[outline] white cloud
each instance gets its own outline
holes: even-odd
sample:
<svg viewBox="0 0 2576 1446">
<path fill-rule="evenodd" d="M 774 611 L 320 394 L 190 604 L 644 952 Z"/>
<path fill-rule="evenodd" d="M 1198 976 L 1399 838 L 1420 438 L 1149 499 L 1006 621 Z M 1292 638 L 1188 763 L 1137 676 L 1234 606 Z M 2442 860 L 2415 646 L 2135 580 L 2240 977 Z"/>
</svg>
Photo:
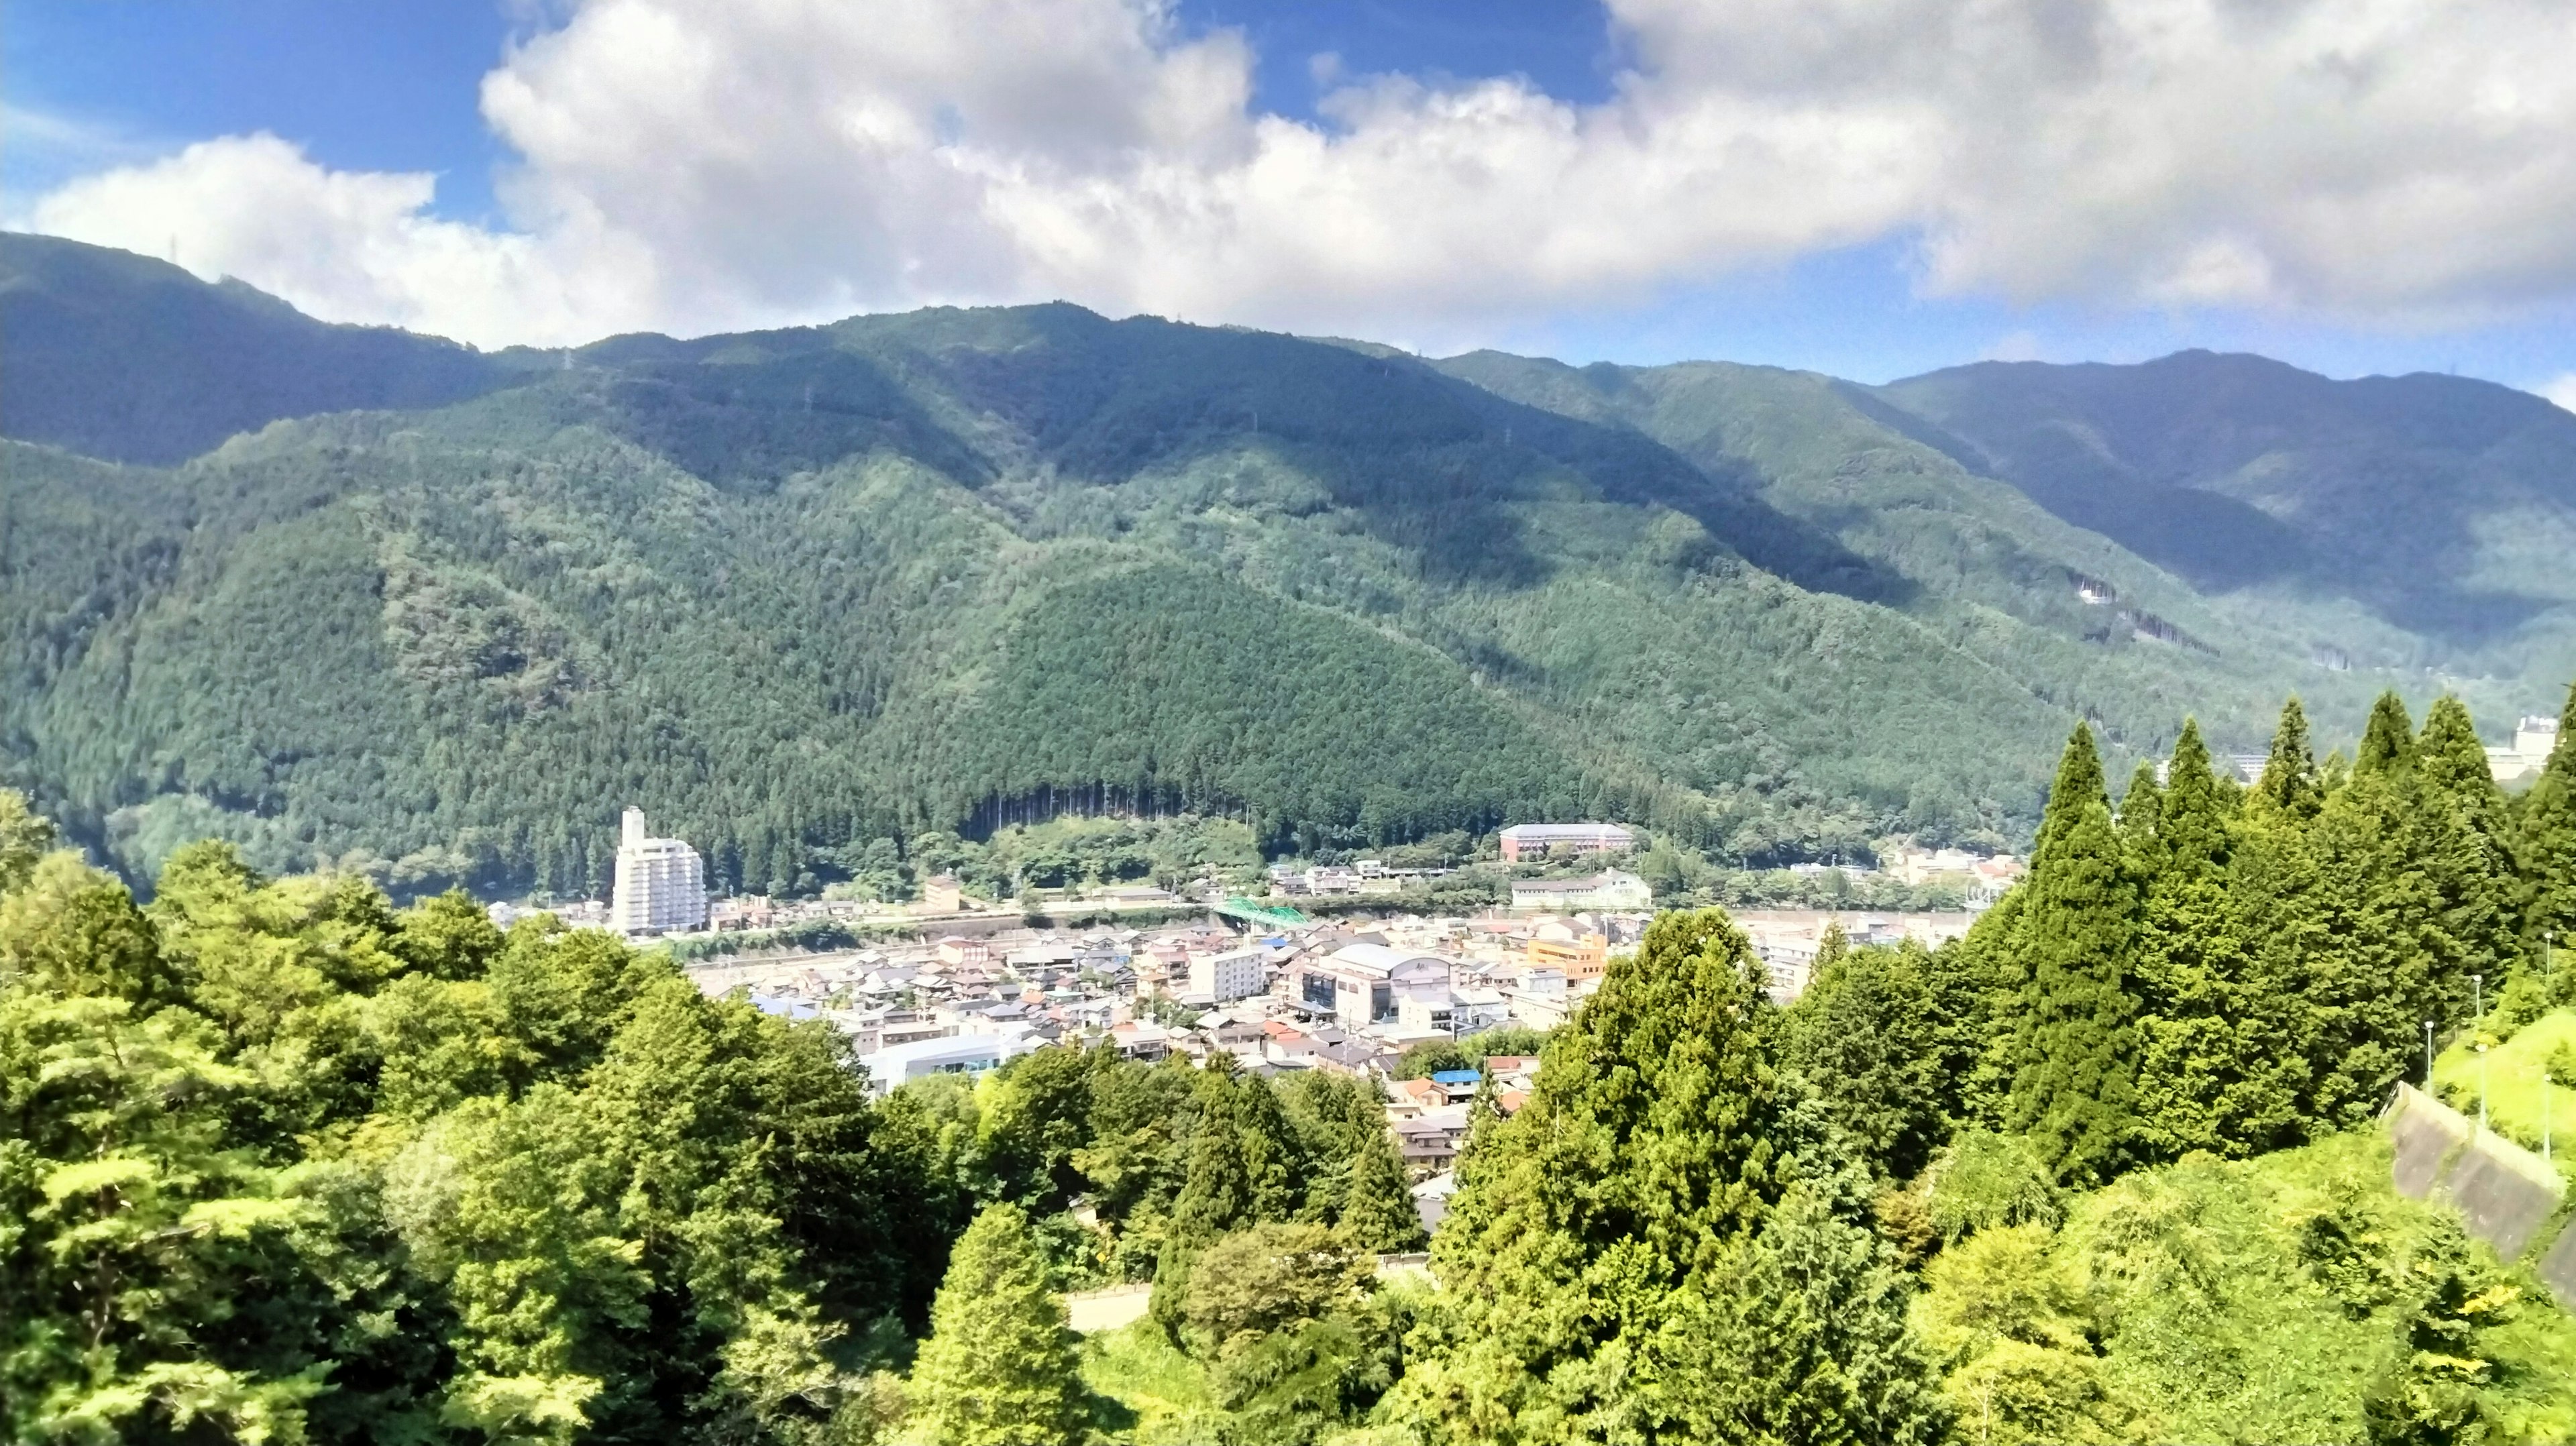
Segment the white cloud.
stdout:
<svg viewBox="0 0 2576 1446">
<path fill-rule="evenodd" d="M 501 233 L 427 218 L 430 177 L 329 173 L 270 137 L 231 138 L 66 185 L 35 206 L 39 228 L 159 253 L 175 231 L 188 265 L 240 275 L 328 317 L 400 322 L 482 341 L 561 341 L 641 326 L 694 332 L 917 304 L 1066 297 L 1105 309 L 1462 343 L 1566 307 L 1637 302 L 1672 284 L 1890 235 L 1920 236 L 1929 289 L 2139 305 L 2246 306 L 2414 322 L 2467 318 L 2576 288 L 2576 8 L 2558 0 L 1610 0 L 1631 65 L 1605 102 L 1572 106 L 1510 79 L 1432 88 L 1403 77 L 1340 76 L 1320 127 L 1251 111 L 1250 54 L 1235 32 L 1188 37 L 1150 0 L 890 0 L 861 8 L 817 0 L 587 0 L 485 77 L 483 114 L 521 159 L 500 188 L 517 230 Z"/>
<path fill-rule="evenodd" d="M 2535 389 L 2542 396 L 2571 413 L 2576 413 L 2576 372 L 2569 372 Z"/>
</svg>

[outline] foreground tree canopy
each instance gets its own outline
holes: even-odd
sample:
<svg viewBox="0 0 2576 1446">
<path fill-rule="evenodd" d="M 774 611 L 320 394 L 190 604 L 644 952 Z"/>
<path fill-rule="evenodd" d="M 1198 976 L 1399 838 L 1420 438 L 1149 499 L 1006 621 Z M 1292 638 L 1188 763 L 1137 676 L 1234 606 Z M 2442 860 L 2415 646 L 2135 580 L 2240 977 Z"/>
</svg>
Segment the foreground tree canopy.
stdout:
<svg viewBox="0 0 2576 1446">
<path fill-rule="evenodd" d="M 2438 1216 L 2391 1196 L 2363 1125 L 2435 1033 L 2466 1024 L 2476 975 L 2498 1034 L 2576 1002 L 2543 941 L 2576 932 L 2576 748 L 2518 800 L 2496 792 L 2464 710 L 2446 700 L 2419 728 L 2389 699 L 2353 761 L 2315 762 L 2295 704 L 2255 787 L 2220 777 L 2194 729 L 2113 803 L 2087 730 L 2068 741 L 2029 880 L 1944 949 L 1832 946 L 1804 997 L 1777 1009 L 1743 937 L 1720 912 L 1666 913 L 1544 1049 L 1533 1092 L 1508 1119 L 1480 1108 L 1426 1289 L 1379 1281 L 1372 1257 L 1422 1242 L 1373 1083 L 1058 1049 L 872 1098 L 840 1034 L 705 996 L 663 956 L 538 917 L 501 933 L 461 894 L 398 910 L 359 877 L 260 878 L 222 843 L 180 849 L 148 906 L 67 850 L 14 794 L 0 793 L 0 1379 L 10 1437 L 29 1441 L 1067 1442 L 1142 1428 L 1094 1379 L 1102 1349 L 1068 1334 L 1060 1292 L 1114 1281 L 1153 1282 L 1145 1333 L 1203 1403 L 1193 1439 L 1282 1446 L 1354 1431 L 1419 1443 L 1942 1441 L 2114 1440 L 2229 1423 L 2287 1439 L 2540 1440 L 2576 1427 L 2560 1360 L 2576 1334 Z M 2267 1403 L 2239 1337 L 2295 1357 L 2321 1395 Z"/>
</svg>

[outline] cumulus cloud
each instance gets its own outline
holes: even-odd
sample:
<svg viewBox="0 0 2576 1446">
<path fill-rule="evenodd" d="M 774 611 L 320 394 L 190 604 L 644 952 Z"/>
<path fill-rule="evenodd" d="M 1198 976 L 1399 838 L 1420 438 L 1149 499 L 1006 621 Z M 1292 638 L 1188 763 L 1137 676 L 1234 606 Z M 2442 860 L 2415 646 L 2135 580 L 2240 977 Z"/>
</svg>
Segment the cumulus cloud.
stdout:
<svg viewBox="0 0 2576 1446">
<path fill-rule="evenodd" d="M 2342 317 L 2441 322 L 2576 291 L 2576 8 L 2558 0 L 1610 0 L 1629 67 L 1601 103 L 1572 105 L 1510 78 L 1445 84 L 1317 69 L 1330 91 L 1314 124 L 1256 112 L 1247 44 L 1237 32 L 1186 35 L 1153 0 L 891 0 L 859 8 L 818 0 L 592 0 L 563 9 L 483 80 L 482 113 L 519 159 L 501 187 L 512 230 L 431 219 L 432 177 L 330 172 L 272 137 L 227 138 L 64 185 L 34 207 L 38 228 L 158 253 L 175 232 L 186 265 L 239 275 L 333 318 L 392 321 L 482 341 L 564 341 L 637 326 L 696 332 L 924 303 L 1069 298 L 1104 309 L 1461 343 L 1566 307 L 1639 302 L 1672 285 L 1891 235 L 1917 237 L 1926 289 L 2129 305 L 2258 307 Z"/>
</svg>

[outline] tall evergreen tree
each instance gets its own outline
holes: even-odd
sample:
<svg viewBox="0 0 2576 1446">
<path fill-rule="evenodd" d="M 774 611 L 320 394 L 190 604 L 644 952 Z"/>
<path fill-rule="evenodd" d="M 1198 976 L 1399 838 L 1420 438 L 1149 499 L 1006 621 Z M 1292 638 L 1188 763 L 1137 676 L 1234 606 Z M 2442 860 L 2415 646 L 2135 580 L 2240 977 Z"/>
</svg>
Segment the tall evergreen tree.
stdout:
<svg viewBox="0 0 2576 1446">
<path fill-rule="evenodd" d="M 1715 911 L 1659 916 L 1635 955 L 1615 960 L 1591 1001 L 1549 1042 L 1530 1100 L 1512 1117 L 1496 1122 L 1462 1162 L 1451 1216 L 1435 1239 L 1435 1269 L 1460 1309 L 1453 1349 L 1405 1376 L 1403 1414 L 1435 1439 L 1454 1441 L 1590 1439 L 1636 1428 L 1643 1403 L 1625 1385 L 1626 1373 L 1670 1314 L 1675 1291 L 1725 1260 L 1728 1246 L 1755 1231 L 1801 1165 L 1789 1152 L 1788 1105 L 1764 1053 L 1766 999 L 1745 937 Z"/>
<path fill-rule="evenodd" d="M 932 1335 L 923 1345 L 913 1374 L 916 1419 L 926 1439 L 938 1446 L 1063 1446 L 1082 1438 L 1085 1412 L 1075 1347 L 1062 1302 L 1049 1291 L 1037 1246 L 1019 1207 L 1004 1202 L 985 1208 L 958 1242 L 932 1312 Z"/>
<path fill-rule="evenodd" d="M 2303 1069 L 2288 1043 L 2295 1037 L 2294 1000 L 2273 982 L 2249 975 L 2249 956 L 2228 904 L 2233 847 L 2233 801 L 2220 787 L 2195 721 L 2187 721 L 2168 767 L 2168 781 L 2151 846 L 2131 845 L 2144 877 L 2143 913 L 2135 960 L 2140 1000 L 2138 1093 L 2141 1141 L 2151 1156 L 2170 1159 L 2195 1148 L 2236 1156 L 2271 1147 L 2296 1135 Z"/>
<path fill-rule="evenodd" d="M 2295 696 L 2286 703 L 2271 744 L 2264 770 L 2255 789 L 2271 806 L 2301 823 L 2313 818 L 2323 806 L 2323 793 L 2303 706 Z"/>
<path fill-rule="evenodd" d="M 2446 695 L 2432 706 L 2417 742 L 2417 773 L 2420 780 L 2412 851 L 2428 873 L 2437 896 L 2434 933 L 2447 947 L 2442 957 L 2453 982 L 2467 974 L 2482 974 L 2489 992 L 2501 990 L 2521 956 L 2513 832 L 2506 803 L 2495 782 L 2467 708 L 2456 696 Z"/>
<path fill-rule="evenodd" d="M 1784 1017 L 1783 1063 L 1816 1090 L 1824 1107 L 1879 1174 L 1899 1181 L 1922 1170 L 1947 1133 L 1944 1062 L 1933 1038 L 1936 1005 L 1923 969 L 1930 962 L 1919 944 L 1907 947 L 1851 949 L 1818 973 Z"/>
<path fill-rule="evenodd" d="M 1372 1253 L 1388 1253 L 1418 1250 L 1425 1239 L 1401 1158 L 1388 1131 L 1382 1126 L 1367 1133 L 1347 1166 L 1337 1227 L 1352 1249 Z"/>
<path fill-rule="evenodd" d="M 2559 950 L 2576 949 L 2576 685 L 2572 685 L 2560 721 L 2557 742 L 2544 769 L 2523 800 L 2519 854 L 2524 886 L 2521 902 L 2526 958 L 2540 960 L 2550 969 L 2552 997 L 2564 1002 L 2576 988 L 2576 972 L 2557 966 L 2551 944 Z"/>
<path fill-rule="evenodd" d="M 2412 771 L 2416 758 L 2414 725 L 2402 699 L 2393 689 L 2382 693 L 2375 702 L 2353 765 L 2354 774 L 2400 774 Z"/>
<path fill-rule="evenodd" d="M 1889 1244 L 1835 1212 L 1828 1191 L 1804 1184 L 1792 1190 L 1758 1238 L 1732 1246 L 1730 1263 L 1692 1291 L 1651 1358 L 1650 1372 L 1663 1378 L 1649 1386 L 1666 1421 L 1662 1439 L 1712 1443 L 1871 1442 L 1891 1446 L 1942 1441 L 1948 1420 L 1925 1348 L 1907 1327 L 1914 1290 Z"/>
<path fill-rule="evenodd" d="M 1300 1211 L 1304 1182 L 1313 1175 L 1316 1163 L 1308 1158 L 1273 1088 L 1260 1077 L 1248 1077 L 1235 1084 L 1235 1115 L 1249 1196 L 1249 1215 L 1254 1222 L 1283 1222 L 1296 1218 Z"/>
<path fill-rule="evenodd" d="M 2113 824 L 2090 728 L 2079 722 L 2064 752 L 2041 829 L 2013 948 L 2023 961 L 2025 986 L 2007 1120 L 2030 1137 L 2043 1160 L 2063 1180 L 2093 1184 L 2122 1169 L 2135 1149 L 2136 1000 L 2128 990 L 2139 915 L 2138 890 Z"/>
</svg>

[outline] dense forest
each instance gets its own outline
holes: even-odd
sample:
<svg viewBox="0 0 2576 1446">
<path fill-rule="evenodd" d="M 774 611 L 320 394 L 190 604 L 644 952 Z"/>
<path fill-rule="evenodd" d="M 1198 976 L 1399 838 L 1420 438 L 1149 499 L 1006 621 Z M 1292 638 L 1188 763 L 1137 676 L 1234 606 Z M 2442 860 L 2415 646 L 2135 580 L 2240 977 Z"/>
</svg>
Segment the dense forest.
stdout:
<svg viewBox="0 0 2576 1446">
<path fill-rule="evenodd" d="M 1080 816 L 1231 818 L 1265 855 L 1382 847 L 1524 819 L 1605 814 L 1650 827 L 1702 873 L 1863 854 L 1881 837 L 2019 845 L 2037 825 L 2053 742 L 2087 718 L 2113 767 L 2166 750 L 2187 706 L 2222 753 L 2259 748 L 2273 698 L 2299 690 L 2331 737 L 2354 737 L 2382 688 L 2426 702 L 2447 676 L 2494 721 L 2538 706 L 2557 600 L 2532 566 L 2462 554 L 2439 559 L 2533 629 L 2524 668 L 2434 674 L 2444 643 L 2333 599 L 2198 587 L 1974 469 L 1983 453 L 1887 398 L 1803 374 L 1711 365 L 1623 373 L 1483 356 L 1434 365 L 1390 350 L 1051 308 L 924 312 L 700 341 L 628 336 L 565 352 L 483 354 L 397 333 L 320 326 L 270 300 L 136 256 L 0 233 L 0 704 L 0 774 L 140 888 L 186 840 L 222 836 L 268 872 L 362 871 L 403 900 L 441 891 L 589 893 L 603 886 L 617 810 L 631 802 L 704 851 L 720 888 L 797 894 L 848 881 L 868 846 Z M 2545 541 L 2576 516 L 2553 492 L 2464 490 L 2469 532 Z M 2459 435 L 2548 477 L 2554 432 L 2497 433 L 2470 407 Z"/>
<path fill-rule="evenodd" d="M 874 1098 L 835 1033 L 704 996 L 664 957 L 535 917 L 502 934 L 457 894 L 397 910 L 361 875 L 260 878 L 220 841 L 179 849 L 146 906 L 0 793 L 0 1376 L 12 1438 L 110 1441 L 1313 1442 L 2555 1441 L 2576 1429 L 2576 1322 L 2446 1213 L 2396 1197 L 2372 1117 L 2426 1040 L 2576 1016 L 2576 972 L 2555 972 L 2540 942 L 2576 928 L 2576 743 L 2518 800 L 2490 783 L 2466 708 L 2446 698 L 2416 728 L 2392 695 L 2352 758 L 2315 759 L 2295 702 L 2252 789 L 2215 773 L 2194 726 L 2113 803 L 2089 728 L 2064 748 L 2029 878 L 1950 946 L 1830 948 L 1813 987 L 1786 1009 L 1721 911 L 1668 911 L 1544 1049 L 1533 1092 L 1509 1117 L 1481 1099 L 1427 1282 L 1377 1276 L 1373 1257 L 1420 1238 L 1373 1084 L 1044 1049 L 982 1078 L 938 1077 Z M 1152 1283 L 1147 1317 L 1108 1336 L 1072 1336 L 1058 1293 L 1119 1280 Z"/>
</svg>

